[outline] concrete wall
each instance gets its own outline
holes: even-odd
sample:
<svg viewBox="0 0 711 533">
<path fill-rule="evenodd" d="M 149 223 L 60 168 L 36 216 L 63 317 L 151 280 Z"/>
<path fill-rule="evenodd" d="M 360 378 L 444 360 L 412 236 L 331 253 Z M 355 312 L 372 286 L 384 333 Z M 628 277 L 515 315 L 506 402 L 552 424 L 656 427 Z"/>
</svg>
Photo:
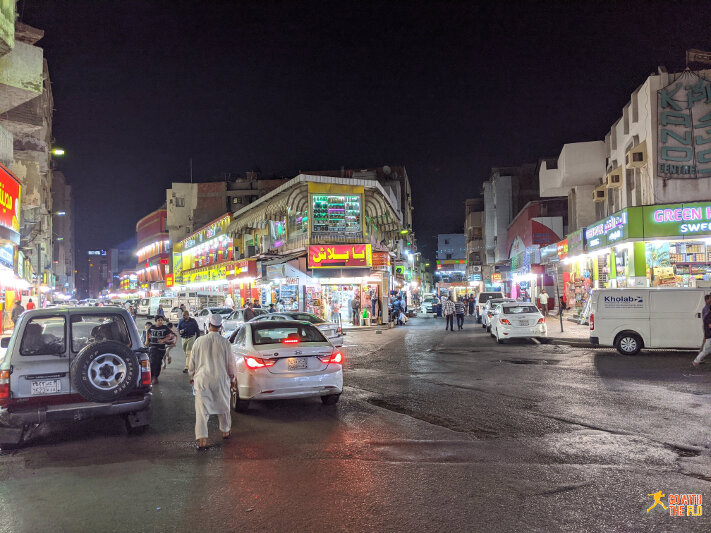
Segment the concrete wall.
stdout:
<svg viewBox="0 0 711 533">
<path fill-rule="evenodd" d="M 0 58 L 0 112 L 5 112 L 26 102 L 42 94 L 43 88 L 43 49 L 21 42 L 16 42 L 13 50 Z"/>
</svg>

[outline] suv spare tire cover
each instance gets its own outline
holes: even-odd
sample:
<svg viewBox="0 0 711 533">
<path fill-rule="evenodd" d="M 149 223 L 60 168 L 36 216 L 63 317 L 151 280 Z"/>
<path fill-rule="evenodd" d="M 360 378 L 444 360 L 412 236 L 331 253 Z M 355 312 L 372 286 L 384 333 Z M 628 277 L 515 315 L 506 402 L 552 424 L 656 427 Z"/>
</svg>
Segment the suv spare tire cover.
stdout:
<svg viewBox="0 0 711 533">
<path fill-rule="evenodd" d="M 138 356 L 127 346 L 115 341 L 104 341 L 88 344 L 75 356 L 71 366 L 71 375 L 72 383 L 81 396 L 90 401 L 99 402 L 111 402 L 124 396 L 136 388 L 139 381 L 141 369 Z"/>
</svg>

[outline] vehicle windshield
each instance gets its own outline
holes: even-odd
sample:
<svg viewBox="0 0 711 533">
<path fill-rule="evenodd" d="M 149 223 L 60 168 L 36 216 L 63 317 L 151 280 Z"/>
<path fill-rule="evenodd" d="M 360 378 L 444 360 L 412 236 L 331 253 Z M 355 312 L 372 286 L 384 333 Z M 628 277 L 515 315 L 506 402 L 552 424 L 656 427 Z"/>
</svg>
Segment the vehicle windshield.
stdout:
<svg viewBox="0 0 711 533">
<path fill-rule="evenodd" d="M 505 314 L 517 314 L 538 313 L 537 307 L 530 305 L 523 305 L 519 306 L 507 306 L 503 308 Z"/>
<path fill-rule="evenodd" d="M 321 324 L 327 321 L 317 316 L 306 313 L 291 313 L 287 315 L 290 319 L 302 321 L 306 321 L 313 324 Z"/>
<path fill-rule="evenodd" d="M 226 307 L 224 308 L 211 308 L 210 310 L 212 314 L 229 315 L 234 311 L 230 308 Z"/>
<path fill-rule="evenodd" d="M 140 301 L 140 305 L 144 306 L 149 305 L 149 299 L 141 299 Z"/>
<path fill-rule="evenodd" d="M 273 323 L 266 321 L 254 323 L 252 327 L 252 341 L 254 346 L 273 344 L 280 344 L 284 340 L 293 341 L 295 344 L 301 342 L 328 342 L 320 331 L 310 324 L 296 324 L 292 325 Z"/>
<path fill-rule="evenodd" d="M 495 298 L 501 298 L 501 293 L 480 293 L 478 297 L 478 303 L 481 304 L 485 303 L 489 300 Z"/>
</svg>

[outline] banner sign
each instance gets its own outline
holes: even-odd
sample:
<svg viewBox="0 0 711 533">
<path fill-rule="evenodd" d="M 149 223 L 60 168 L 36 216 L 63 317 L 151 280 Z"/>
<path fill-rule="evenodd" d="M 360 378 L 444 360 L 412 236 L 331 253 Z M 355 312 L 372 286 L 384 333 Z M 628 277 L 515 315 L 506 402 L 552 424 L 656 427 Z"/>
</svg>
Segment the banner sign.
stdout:
<svg viewBox="0 0 711 533">
<path fill-rule="evenodd" d="M 711 83 L 692 72 L 684 72 L 679 78 L 658 91 L 657 172 L 661 178 L 696 178 L 711 175 L 711 125 Z"/>
<path fill-rule="evenodd" d="M 711 235 L 711 202 L 694 203 L 648 206 L 644 206 L 644 234 L 645 238 L 697 235 Z"/>
<path fill-rule="evenodd" d="M 16 234 L 16 238 L 9 239 L 19 245 L 20 219 L 20 192 L 21 190 L 19 182 L 11 172 L 4 166 L 0 164 L 0 226 L 12 231 Z"/>
<path fill-rule="evenodd" d="M 309 246 L 308 257 L 308 268 L 312 269 L 317 268 L 370 268 L 372 265 L 372 246 L 369 244 L 355 244 L 353 245 L 313 245 Z"/>
</svg>

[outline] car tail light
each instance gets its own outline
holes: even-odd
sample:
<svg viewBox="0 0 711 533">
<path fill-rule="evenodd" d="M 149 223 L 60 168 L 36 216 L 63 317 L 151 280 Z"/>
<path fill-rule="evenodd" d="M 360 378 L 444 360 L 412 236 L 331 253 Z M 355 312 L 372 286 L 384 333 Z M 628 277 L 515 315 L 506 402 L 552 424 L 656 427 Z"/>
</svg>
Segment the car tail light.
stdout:
<svg viewBox="0 0 711 533">
<path fill-rule="evenodd" d="M 281 341 L 284 344 L 298 344 L 300 341 L 300 339 L 299 339 L 286 338 Z"/>
<path fill-rule="evenodd" d="M 9 399 L 10 397 L 10 373 L 9 369 L 4 371 L 0 371 L 0 400 Z"/>
<path fill-rule="evenodd" d="M 245 365 L 249 368 L 255 369 L 260 368 L 270 367 L 275 366 L 276 360 L 272 359 L 264 359 L 250 356 L 244 357 Z"/>
<path fill-rule="evenodd" d="M 148 360 L 141 360 L 141 385 L 146 386 L 151 386 L 151 374 L 150 365 Z"/>
<path fill-rule="evenodd" d="M 511 325 L 510 321 L 507 319 L 503 318 L 499 320 L 502 324 Z"/>
<path fill-rule="evenodd" d="M 590 321 L 589 319 L 590 325 L 590 330 L 594 330 L 594 314 L 591 314 L 590 317 Z"/>
<path fill-rule="evenodd" d="M 538 320 L 538 324 L 543 324 L 545 322 L 544 318 L 539 318 Z"/>
<path fill-rule="evenodd" d="M 329 355 L 325 356 L 319 357 L 319 360 L 323 363 L 327 364 L 331 363 L 338 364 L 342 364 L 343 360 L 343 357 L 341 352 L 336 351 Z"/>
</svg>

